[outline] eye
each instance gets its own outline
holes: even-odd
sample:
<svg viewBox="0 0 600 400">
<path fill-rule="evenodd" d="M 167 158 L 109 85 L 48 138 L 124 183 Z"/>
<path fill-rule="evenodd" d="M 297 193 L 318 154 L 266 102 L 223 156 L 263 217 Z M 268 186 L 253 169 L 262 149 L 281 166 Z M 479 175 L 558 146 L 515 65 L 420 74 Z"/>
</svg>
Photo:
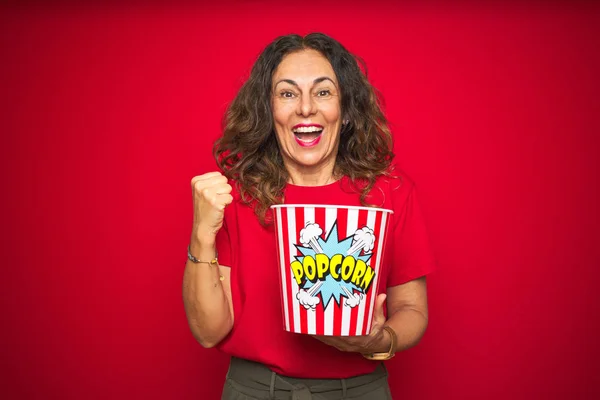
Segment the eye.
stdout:
<svg viewBox="0 0 600 400">
<path fill-rule="evenodd" d="M 331 93 L 329 89 L 322 89 L 324 90 L 320 90 L 317 92 L 317 96 L 321 97 L 325 97 L 330 95 Z"/>
<path fill-rule="evenodd" d="M 292 92 L 287 90 L 285 91 L 280 92 L 280 97 L 285 98 L 291 98 L 295 97 L 295 94 Z"/>
</svg>

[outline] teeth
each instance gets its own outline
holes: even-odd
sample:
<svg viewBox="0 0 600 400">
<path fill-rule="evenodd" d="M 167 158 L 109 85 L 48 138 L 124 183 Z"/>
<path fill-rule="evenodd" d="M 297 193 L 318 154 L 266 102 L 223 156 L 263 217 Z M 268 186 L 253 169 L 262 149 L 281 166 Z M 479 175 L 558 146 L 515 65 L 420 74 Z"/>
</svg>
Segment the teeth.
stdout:
<svg viewBox="0 0 600 400">
<path fill-rule="evenodd" d="M 302 133 L 319 132 L 323 130 L 323 128 L 315 127 L 316 126 L 312 126 L 310 127 L 300 127 L 293 129 L 293 132 L 298 133 Z"/>
</svg>

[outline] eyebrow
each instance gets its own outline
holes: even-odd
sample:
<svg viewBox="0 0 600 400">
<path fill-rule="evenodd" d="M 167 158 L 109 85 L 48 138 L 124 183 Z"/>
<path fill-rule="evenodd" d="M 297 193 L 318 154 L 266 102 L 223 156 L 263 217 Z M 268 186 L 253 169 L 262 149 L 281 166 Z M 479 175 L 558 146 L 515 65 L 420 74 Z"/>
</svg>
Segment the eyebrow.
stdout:
<svg viewBox="0 0 600 400">
<path fill-rule="evenodd" d="M 313 85 L 315 85 L 322 82 L 326 80 L 329 80 L 337 89 L 337 86 L 334 81 L 330 78 L 326 76 L 322 76 L 322 77 L 317 78 L 313 81 Z M 296 87 L 300 87 L 299 86 L 294 80 L 288 79 L 281 79 L 275 84 L 274 88 L 276 88 L 278 84 L 284 82 L 292 85 Z"/>
</svg>

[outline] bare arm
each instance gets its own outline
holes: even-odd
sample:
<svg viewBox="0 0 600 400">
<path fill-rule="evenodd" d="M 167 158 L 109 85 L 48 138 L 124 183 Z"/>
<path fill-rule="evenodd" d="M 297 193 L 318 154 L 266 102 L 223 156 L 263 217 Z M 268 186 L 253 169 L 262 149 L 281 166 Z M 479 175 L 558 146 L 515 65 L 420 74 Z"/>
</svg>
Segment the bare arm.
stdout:
<svg viewBox="0 0 600 400">
<path fill-rule="evenodd" d="M 426 281 L 425 277 L 424 277 L 396 286 L 388 288 L 387 293 L 387 301 L 388 319 L 384 325 L 389 325 L 397 334 L 397 339 L 396 351 L 402 351 L 414 346 L 419 342 L 426 330 L 428 323 L 428 311 Z M 390 344 L 390 337 L 386 334 L 382 349 L 377 351 L 388 351 Z"/>
<path fill-rule="evenodd" d="M 417 344 L 422 337 L 427 327 L 428 321 L 427 293 L 425 276 L 397 286 L 387 288 L 387 294 L 379 294 L 376 300 L 371 333 L 365 336 L 343 337 L 322 336 L 316 337 L 325 343 L 335 347 L 342 351 L 366 353 L 375 353 L 386 352 L 390 349 L 391 337 L 382 327 L 388 325 L 393 329 L 397 336 L 396 351 L 405 350 Z M 384 303 L 387 299 L 388 320 L 386 320 L 383 310 Z"/>
<path fill-rule="evenodd" d="M 233 310 L 231 298 L 230 268 L 225 266 L 216 267 L 205 263 L 194 263 L 188 259 L 185 269 L 183 280 L 183 300 L 186 314 L 191 331 L 198 342 L 204 347 L 213 347 L 221 341 L 230 331 L 233 325 Z M 224 207 L 233 201 L 230 194 L 231 188 L 227 183 L 227 179 L 219 173 L 215 172 L 192 178 L 192 188 L 194 199 L 194 221 L 190 244 L 190 253 L 200 261 L 209 261 L 215 258 L 216 253 L 215 246 L 216 235 L 223 223 Z M 222 281 L 219 276 L 224 276 Z"/>
</svg>

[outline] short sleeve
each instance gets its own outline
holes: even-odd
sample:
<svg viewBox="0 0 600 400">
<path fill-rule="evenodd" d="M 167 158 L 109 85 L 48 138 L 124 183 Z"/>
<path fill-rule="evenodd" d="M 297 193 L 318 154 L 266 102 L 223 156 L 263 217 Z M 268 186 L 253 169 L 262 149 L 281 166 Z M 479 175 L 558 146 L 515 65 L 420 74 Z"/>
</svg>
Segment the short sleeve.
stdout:
<svg viewBox="0 0 600 400">
<path fill-rule="evenodd" d="M 392 262 L 387 282 L 388 287 L 399 285 L 426 275 L 432 272 L 435 268 L 435 262 L 425 224 L 417 199 L 414 184 L 406 182 L 410 185 L 404 199 L 404 204 L 398 204 L 399 208 L 395 210 L 394 221 L 391 227 L 393 242 L 388 244 L 392 246 Z"/>
<path fill-rule="evenodd" d="M 218 261 L 220 265 L 227 266 L 231 267 L 233 262 L 232 251 L 232 245 L 231 234 L 229 224 L 231 223 L 230 218 L 228 211 L 233 208 L 233 204 L 225 208 L 225 215 L 223 225 L 217 234 L 216 239 L 216 248 L 218 257 Z"/>
</svg>

